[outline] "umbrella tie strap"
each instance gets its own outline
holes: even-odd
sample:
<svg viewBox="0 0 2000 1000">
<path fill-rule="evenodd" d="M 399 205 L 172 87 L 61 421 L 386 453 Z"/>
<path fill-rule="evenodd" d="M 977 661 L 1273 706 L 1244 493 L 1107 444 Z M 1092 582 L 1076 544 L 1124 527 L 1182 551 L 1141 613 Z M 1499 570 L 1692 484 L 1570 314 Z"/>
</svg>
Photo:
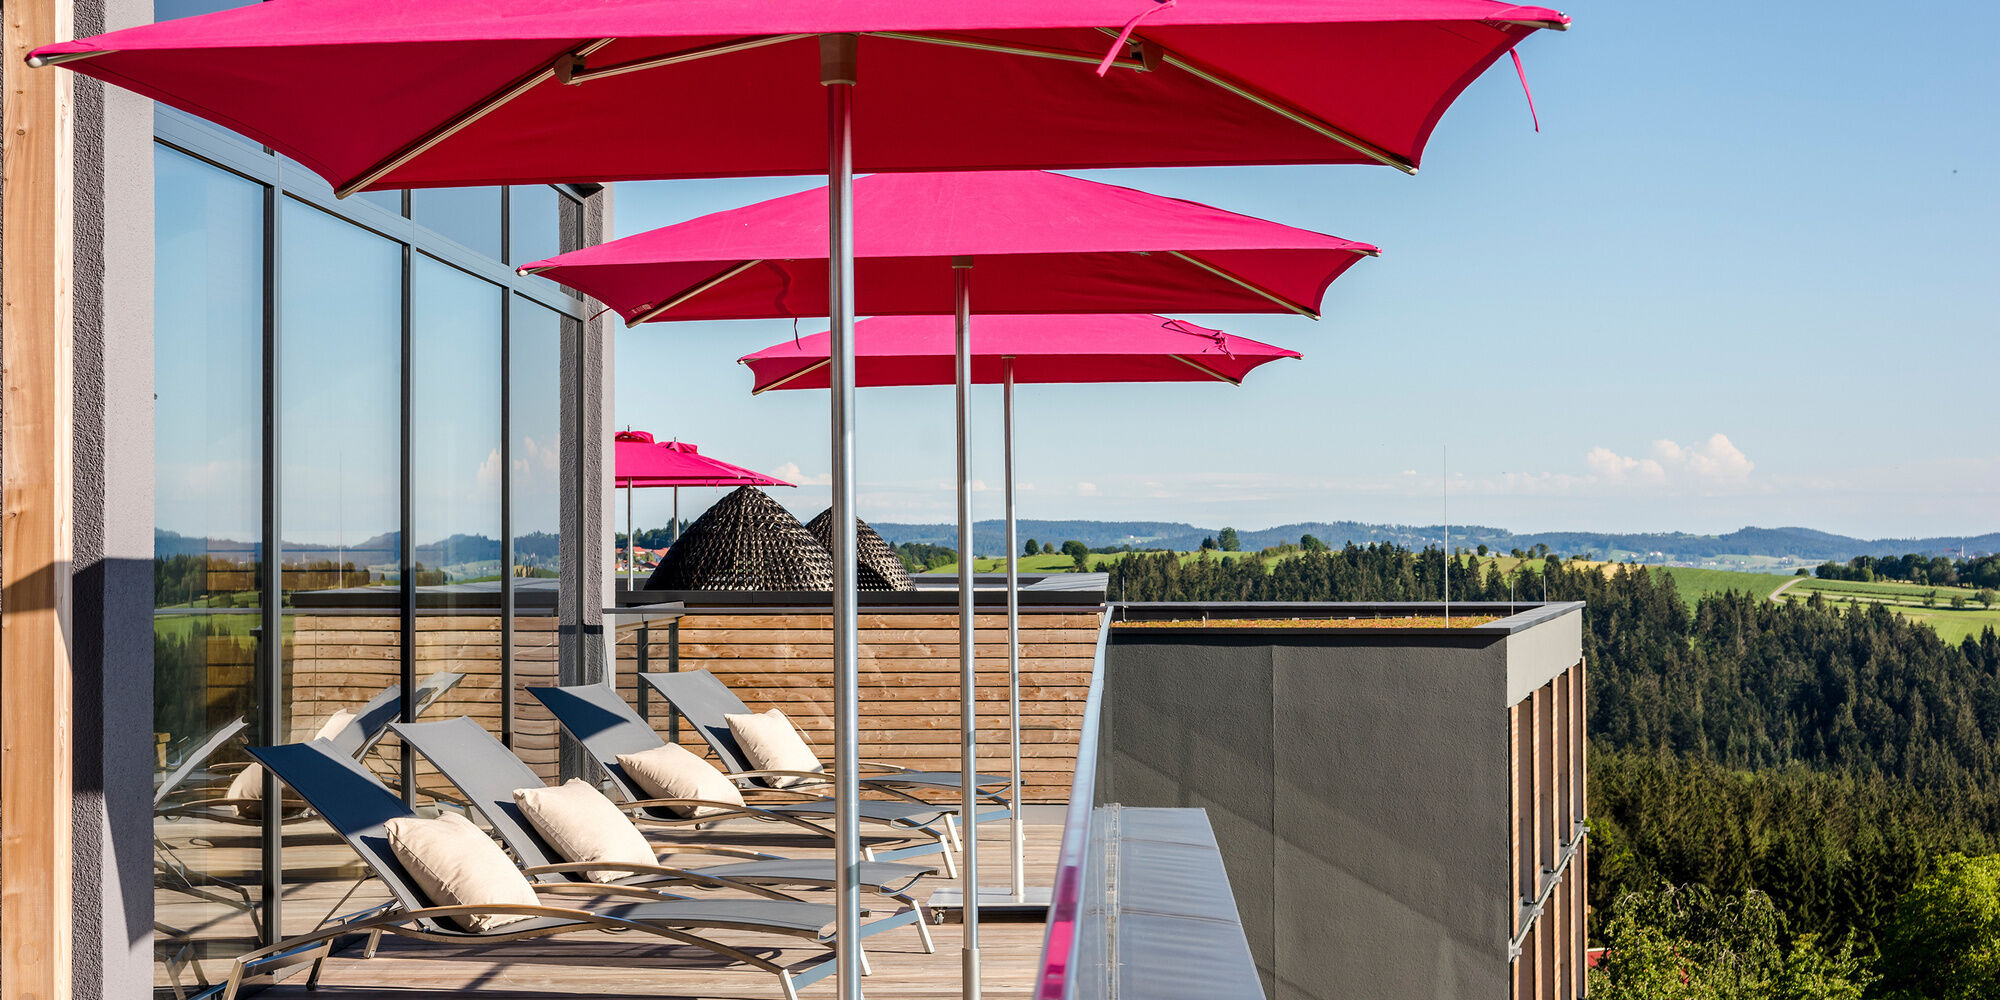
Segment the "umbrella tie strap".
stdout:
<svg viewBox="0 0 2000 1000">
<path fill-rule="evenodd" d="M 1517 49 L 1510 49 L 1509 53 L 1511 57 L 1524 92 L 1534 126 L 1534 131 L 1539 133 L 1539 122 L 1532 97 L 1532 93 L 1525 75 L 1524 65 Z"/>
<path fill-rule="evenodd" d="M 1168 319 L 1161 326 L 1191 336 L 1199 336 L 1213 341 L 1224 356 L 1233 358 L 1233 353 L 1230 349 L 1226 333 L 1215 330 L 1209 330 L 1193 326 L 1177 319 Z"/>
<path fill-rule="evenodd" d="M 1115 62 L 1139 23 L 1152 14 L 1160 10 L 1176 6 L 1177 0 L 1154 0 L 1154 6 L 1145 9 L 1128 20 L 1096 69 L 1096 74 L 1100 77 L 1104 77 Z"/>
</svg>

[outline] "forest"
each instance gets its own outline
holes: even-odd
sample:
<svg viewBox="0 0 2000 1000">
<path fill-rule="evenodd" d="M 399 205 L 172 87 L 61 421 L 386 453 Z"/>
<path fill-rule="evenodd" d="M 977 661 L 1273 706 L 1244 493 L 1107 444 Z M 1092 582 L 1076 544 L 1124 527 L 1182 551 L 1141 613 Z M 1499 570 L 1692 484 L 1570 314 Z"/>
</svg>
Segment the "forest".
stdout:
<svg viewBox="0 0 2000 1000">
<path fill-rule="evenodd" d="M 2000 961 L 1977 962 L 2000 947 L 2000 753 L 2000 637 L 1991 630 L 1956 645 L 1878 605 L 1810 600 L 1785 604 L 1733 591 L 1684 602 L 1670 575 L 1640 567 L 1571 566 L 1550 557 L 1543 573 L 1502 574 L 1492 562 L 1460 554 L 1450 576 L 1454 600 L 1548 599 L 1585 601 L 1584 655 L 1589 665 L 1591 939 L 1611 950 L 1593 997 L 2000 997 Z M 1374 545 L 1299 553 L 1267 567 L 1255 555 L 1235 560 L 1140 554 L 1101 564 L 1114 599 L 1141 601 L 1435 600 L 1442 591 L 1444 552 Z M 1717 942 L 1724 925 L 1755 941 Z"/>
</svg>

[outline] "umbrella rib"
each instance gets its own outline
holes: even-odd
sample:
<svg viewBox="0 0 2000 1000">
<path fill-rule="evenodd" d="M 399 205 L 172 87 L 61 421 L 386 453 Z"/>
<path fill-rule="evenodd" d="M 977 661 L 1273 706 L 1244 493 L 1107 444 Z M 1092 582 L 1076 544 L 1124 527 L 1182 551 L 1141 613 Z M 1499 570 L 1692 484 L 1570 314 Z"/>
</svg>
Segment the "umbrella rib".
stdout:
<svg viewBox="0 0 2000 1000">
<path fill-rule="evenodd" d="M 573 62 L 574 68 L 566 73 L 558 72 L 564 83 L 572 85 L 643 70 L 680 64 L 717 56 L 732 54 L 779 43 L 815 37 L 809 34 L 796 33 L 755 37 L 601 67 L 594 69 L 584 69 L 580 59 Z"/>
<path fill-rule="evenodd" d="M 1318 311 L 1300 305 L 1274 292 L 1224 269 L 1200 260 L 1186 253 L 1179 251 L 1167 251 L 1170 255 L 1241 287 L 1299 314 L 1315 320 L 1320 318 Z"/>
<path fill-rule="evenodd" d="M 1409 174 L 1415 174 L 1418 168 L 1407 160 L 1347 132 L 1311 114 L 1256 89 L 1199 66 L 1160 46 L 1162 59 L 1165 64 L 1181 70 L 1200 80 L 1269 110 L 1309 130 L 1340 143 L 1370 158 Z M 1157 47 L 1157 42 L 1141 39 L 1136 33 L 1131 41 Z M 1101 32 L 1115 37 L 1119 32 L 1106 28 L 1098 28 Z"/>
<path fill-rule="evenodd" d="M 780 388 L 793 381 L 826 367 L 830 364 L 830 359 L 819 359 L 812 364 L 784 376 L 766 385 L 754 388 L 752 394 L 757 395 L 769 390 Z"/>
<path fill-rule="evenodd" d="M 1095 66 L 1103 60 L 1100 54 L 1083 53 L 1045 47 L 967 39 L 941 35 L 884 31 L 865 33 L 873 36 L 906 41 L 1085 64 Z M 1113 66 L 1143 72 L 1149 69 L 1141 60 L 1124 59 L 1113 62 Z"/>
<path fill-rule="evenodd" d="M 1199 363 L 1183 355 L 1170 355 L 1175 359 L 1211 376 L 1216 379 L 1235 386 L 1241 386 L 1241 380 L 1229 377 L 1208 366 Z"/>
<path fill-rule="evenodd" d="M 369 186 L 494 111 L 556 76 L 558 66 L 567 66 L 613 42 L 614 38 L 601 38 L 565 52 L 541 68 L 491 94 L 420 137 L 336 190 L 336 197 L 343 199 Z"/>
<path fill-rule="evenodd" d="M 648 321 L 702 293 L 711 289 L 743 273 L 754 266 L 763 263 L 762 259 L 743 262 L 694 286 L 657 305 L 647 309 L 627 321 L 628 328 Z"/>
</svg>

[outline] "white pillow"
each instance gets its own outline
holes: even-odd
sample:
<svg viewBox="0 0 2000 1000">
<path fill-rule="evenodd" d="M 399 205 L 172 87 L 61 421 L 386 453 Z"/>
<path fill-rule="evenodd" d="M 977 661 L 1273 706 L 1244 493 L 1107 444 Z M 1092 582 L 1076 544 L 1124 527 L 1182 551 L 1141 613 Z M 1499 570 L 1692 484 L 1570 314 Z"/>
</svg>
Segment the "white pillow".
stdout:
<svg viewBox="0 0 2000 1000">
<path fill-rule="evenodd" d="M 668 743 L 642 752 L 617 755 L 616 760 L 632 779 L 651 797 L 697 799 L 727 803 L 740 807 L 745 805 L 741 793 L 734 783 L 711 764 L 677 744 Z M 697 819 L 729 812 L 724 808 L 707 806 L 675 806 L 673 811 L 684 817 Z"/>
<path fill-rule="evenodd" d="M 773 708 L 757 714 L 725 714 L 725 720 L 753 770 L 775 770 L 809 772 L 823 772 L 823 765 L 795 727 L 779 709 Z M 772 787 L 783 788 L 815 783 L 814 779 L 799 777 L 773 777 L 764 780 Z"/>
<path fill-rule="evenodd" d="M 255 800 L 261 799 L 265 768 L 259 763 L 253 762 L 240 771 L 225 793 L 226 799 Z M 356 716 L 348 710 L 342 709 L 333 713 L 322 725 L 313 739 L 330 739 L 344 731 Z M 261 802 L 246 802 L 235 807 L 238 817 L 249 819 L 260 818 L 262 814 Z M 292 808 L 302 805 L 288 789 L 281 792 L 285 805 Z"/>
<path fill-rule="evenodd" d="M 391 850 L 432 906 L 479 905 L 541 905 L 532 885 L 496 843 L 469 820 L 453 811 L 431 818 L 404 816 L 386 821 L 385 828 Z M 529 918 L 523 914 L 477 914 L 452 918 L 471 931 L 483 932 Z"/>
<path fill-rule="evenodd" d="M 513 799 L 533 827 L 563 860 L 573 862 L 618 862 L 648 865 L 659 863 L 644 835 L 615 804 L 594 787 L 579 779 L 573 778 L 556 787 L 539 786 L 514 790 Z M 634 873 L 624 870 L 606 869 L 585 872 L 592 881 L 609 883 Z"/>
</svg>

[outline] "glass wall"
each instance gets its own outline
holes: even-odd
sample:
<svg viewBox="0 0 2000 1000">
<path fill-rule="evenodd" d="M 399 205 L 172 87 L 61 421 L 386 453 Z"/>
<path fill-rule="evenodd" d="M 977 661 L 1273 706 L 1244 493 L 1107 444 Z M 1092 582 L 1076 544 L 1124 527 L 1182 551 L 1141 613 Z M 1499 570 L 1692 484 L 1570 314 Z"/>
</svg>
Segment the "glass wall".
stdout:
<svg viewBox="0 0 2000 1000">
<path fill-rule="evenodd" d="M 263 723 L 254 684 L 262 616 L 258 577 L 261 570 L 265 191 L 263 186 L 164 146 L 155 147 L 157 264 L 155 310 L 156 384 L 155 850 L 155 950 L 163 980 L 188 982 L 258 943 L 262 887 L 251 805 L 228 800 L 247 763 L 246 738 Z"/>
<path fill-rule="evenodd" d="M 224 979 L 235 956 L 383 899 L 356 860 L 305 804 L 288 793 L 271 800 L 247 747 L 344 733 L 362 762 L 391 787 L 435 788 L 385 730 L 410 690 L 413 709 L 428 718 L 470 715 L 511 739 L 505 692 L 554 677 L 561 330 L 581 318 L 581 305 L 548 282 L 515 276 L 509 263 L 579 246 L 577 195 L 551 187 L 369 195 L 338 202 L 319 178 L 264 148 L 163 108 L 157 115 L 156 537 L 157 995 L 193 994 Z M 261 611 L 283 608 L 269 645 Z"/>
</svg>

